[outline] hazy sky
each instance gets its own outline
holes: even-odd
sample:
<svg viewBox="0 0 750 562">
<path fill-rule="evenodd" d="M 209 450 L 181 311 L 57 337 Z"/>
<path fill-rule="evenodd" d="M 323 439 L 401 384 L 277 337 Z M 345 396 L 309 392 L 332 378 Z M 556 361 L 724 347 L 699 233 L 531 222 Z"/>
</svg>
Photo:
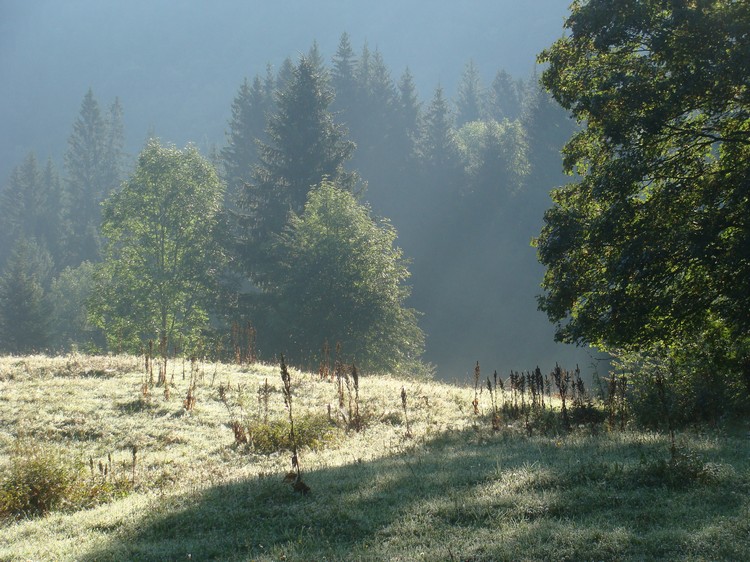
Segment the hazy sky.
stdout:
<svg viewBox="0 0 750 562">
<path fill-rule="evenodd" d="M 343 31 L 348 32 L 357 53 L 366 40 L 371 49 L 379 49 L 396 80 L 408 65 L 425 100 L 440 83 L 451 96 L 466 63 L 473 58 L 489 84 L 496 70 L 503 68 L 515 76 L 528 76 L 532 71 L 536 54 L 560 35 L 569 0 L 381 0 L 377 2 L 354 0 L 44 0 L 0 0 L 0 183 L 5 181 L 11 169 L 32 149 L 42 158 L 60 159 L 82 99 L 89 86 L 105 107 L 118 95 L 124 109 L 127 141 L 131 152 L 137 151 L 149 130 L 181 146 L 191 140 L 202 146 L 223 143 L 232 100 L 243 78 L 264 73 L 267 62 L 277 67 L 286 56 L 296 57 L 317 40 L 324 58 L 330 61 Z"/>
</svg>

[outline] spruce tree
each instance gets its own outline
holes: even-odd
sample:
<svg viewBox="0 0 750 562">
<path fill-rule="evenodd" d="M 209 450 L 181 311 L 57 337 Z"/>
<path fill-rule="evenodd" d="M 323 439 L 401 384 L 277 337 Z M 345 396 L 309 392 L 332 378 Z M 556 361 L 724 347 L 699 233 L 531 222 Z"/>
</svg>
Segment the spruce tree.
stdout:
<svg viewBox="0 0 750 562">
<path fill-rule="evenodd" d="M 40 169 L 35 153 L 29 153 L 22 164 L 14 169 L 7 185 L 0 194 L 0 268 L 7 262 L 14 247 L 21 239 L 34 240 L 45 249 L 53 253 L 56 263 L 60 264 L 60 241 L 64 234 L 61 225 L 60 209 L 62 196 L 58 176 L 50 160 L 44 169 Z"/>
<path fill-rule="evenodd" d="M 521 97 L 522 85 L 518 83 L 504 70 L 498 70 L 490 88 L 488 108 L 489 117 L 499 122 L 505 119 L 513 120 L 519 118 L 521 111 Z"/>
<path fill-rule="evenodd" d="M 240 203 L 243 215 L 240 219 L 244 234 L 241 243 L 246 265 L 257 283 L 262 282 L 264 264 L 273 259 L 273 240 L 285 227 L 289 213 L 301 213 L 309 190 L 327 177 L 343 189 L 354 190 L 358 181 L 356 174 L 345 171 L 344 164 L 350 159 L 355 144 L 345 138 L 345 129 L 335 122 L 329 110 L 333 95 L 324 77 L 314 71 L 314 66 L 304 56 L 293 69 L 284 89 L 276 94 L 276 113 L 269 118 L 266 133 L 269 141 L 259 144 L 259 163 L 254 169 L 251 182 L 245 187 Z"/>
<path fill-rule="evenodd" d="M 471 60 L 466 66 L 459 86 L 456 104 L 457 111 L 456 116 L 456 125 L 459 127 L 468 122 L 477 121 L 483 118 L 484 114 L 484 95 L 479 72 L 473 60 Z"/>
<path fill-rule="evenodd" d="M 271 101 L 268 97 L 266 86 L 257 75 L 252 81 L 252 85 L 245 79 L 233 101 L 231 110 L 232 116 L 227 133 L 227 144 L 221 151 L 221 161 L 223 168 L 224 179 L 227 186 L 227 203 L 230 208 L 234 206 L 243 185 L 251 180 L 253 166 L 257 163 L 257 143 L 259 139 L 264 139 L 266 113 L 270 109 Z"/>
<path fill-rule="evenodd" d="M 45 298 L 45 285 L 48 281 L 51 265 L 50 255 L 33 240 L 20 239 L 17 243 L 0 279 L 0 348 L 11 353 L 27 353 L 44 350 L 49 344 L 49 308 Z"/>
<path fill-rule="evenodd" d="M 341 36 L 337 50 L 332 59 L 333 65 L 331 73 L 331 83 L 335 93 L 335 98 L 331 104 L 331 108 L 341 122 L 348 123 L 351 118 L 351 113 L 356 104 L 356 82 L 355 73 L 357 60 L 348 35 L 345 31 Z"/>
<path fill-rule="evenodd" d="M 67 219 L 72 226 L 70 238 L 67 242 L 68 264 L 74 266 L 85 260 L 96 261 L 100 258 L 100 237 L 98 231 L 101 220 L 100 204 L 120 181 L 122 170 L 122 139 L 121 110 L 118 101 L 113 105 L 107 118 L 103 117 L 98 103 L 90 88 L 83 100 L 79 115 L 74 123 L 64 160 L 67 174 Z"/>
</svg>

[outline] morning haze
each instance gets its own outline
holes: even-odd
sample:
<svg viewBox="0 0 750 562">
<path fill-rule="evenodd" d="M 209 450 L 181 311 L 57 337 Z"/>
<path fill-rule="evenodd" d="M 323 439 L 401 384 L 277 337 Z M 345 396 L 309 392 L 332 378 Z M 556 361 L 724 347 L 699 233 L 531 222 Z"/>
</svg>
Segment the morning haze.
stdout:
<svg viewBox="0 0 750 562">
<path fill-rule="evenodd" d="M 424 360 L 435 364 L 440 378 L 462 380 L 478 360 L 486 370 L 551 369 L 557 363 L 590 371 L 589 352 L 553 343 L 553 328 L 535 303 L 543 271 L 529 242 L 539 232 L 550 189 L 564 181 L 558 153 L 573 127 L 564 114 L 536 89 L 535 56 L 561 35 L 568 0 L 487 0 L 444 3 L 388 0 L 376 3 L 334 1 L 306 2 L 157 2 L 41 1 L 32 3 L 4 0 L 0 2 L 0 130 L 0 178 L 5 186 L 30 152 L 35 153 L 41 169 L 50 158 L 64 186 L 70 173 L 64 161 L 73 124 L 89 89 L 105 115 L 116 98 L 122 109 L 121 181 L 126 179 L 148 136 L 182 147 L 191 142 L 221 165 L 233 111 L 243 80 L 280 74 L 287 58 L 294 64 L 315 45 L 329 73 L 345 32 L 358 62 L 366 51 L 385 74 L 394 99 L 408 67 L 420 116 L 419 133 L 412 132 L 414 158 L 403 162 L 391 150 L 396 133 L 380 131 L 375 106 L 361 106 L 364 114 L 354 115 L 340 91 L 330 108 L 358 146 L 345 166 L 369 184 L 361 199 L 370 205 L 374 215 L 390 219 L 409 264 L 411 295 L 404 303 L 422 314 L 418 322 L 426 337 Z M 428 164 L 427 120 L 439 109 L 438 90 L 444 97 L 455 141 L 456 163 Z M 471 118 L 465 88 L 475 78 L 480 87 L 482 108 Z M 514 97 L 506 109 L 498 109 L 497 77 L 503 71 Z M 70 258 L 59 260 L 50 249 L 57 271 L 78 265 Z M 382 119 L 403 124 L 403 118 L 393 112 Z M 67 345 L 50 336 L 49 349 Z M 256 321 L 261 343 L 264 325 Z M 503 160 L 492 156 L 509 149 Z M 261 349 L 271 358 L 276 349 Z"/>
</svg>

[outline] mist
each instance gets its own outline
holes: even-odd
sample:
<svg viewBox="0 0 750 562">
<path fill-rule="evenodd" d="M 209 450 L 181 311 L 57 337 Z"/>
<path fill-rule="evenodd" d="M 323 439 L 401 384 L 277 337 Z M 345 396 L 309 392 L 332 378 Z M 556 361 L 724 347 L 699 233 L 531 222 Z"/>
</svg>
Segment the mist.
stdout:
<svg viewBox="0 0 750 562">
<path fill-rule="evenodd" d="M 561 35 L 569 0 L 473 0 L 451 3 L 385 1 L 377 3 L 325 0 L 317 2 L 190 2 L 135 0 L 126 3 L 86 0 L 29 2 L 0 0 L 0 131 L 0 181 L 5 182 L 28 153 L 35 152 L 41 162 L 50 158 L 62 169 L 62 157 L 82 98 L 90 88 L 105 107 L 117 98 L 124 109 L 125 152 L 133 159 L 150 135 L 180 146 L 194 142 L 205 154 L 225 146 L 232 102 L 243 79 L 278 71 L 287 57 L 295 60 L 315 43 L 329 66 L 343 32 L 348 33 L 356 53 L 365 46 L 381 55 L 395 81 L 408 68 L 413 76 L 423 111 L 439 86 L 454 104 L 467 63 L 473 61 L 486 88 L 500 69 L 526 84 L 534 84 L 536 55 Z M 565 181 L 556 162 L 541 165 L 526 178 L 524 195 L 515 196 L 500 215 L 486 216 L 466 202 L 463 215 L 456 216 L 453 196 L 433 198 L 433 209 L 422 218 L 414 218 L 424 192 L 411 191 L 377 168 L 383 164 L 357 153 L 352 164 L 369 184 L 364 197 L 377 215 L 389 218 L 400 234 L 398 242 L 411 262 L 413 293 L 409 303 L 423 314 L 420 324 L 427 335 L 426 361 L 436 364 L 438 377 L 461 381 L 479 360 L 484 371 L 551 369 L 557 362 L 569 369 L 578 364 L 586 372 L 596 360 L 590 351 L 553 342 L 554 329 L 535 305 L 543 272 L 529 243 L 541 227 L 549 190 Z M 564 134 L 553 143 L 558 151 L 573 124 L 566 124 Z"/>
</svg>

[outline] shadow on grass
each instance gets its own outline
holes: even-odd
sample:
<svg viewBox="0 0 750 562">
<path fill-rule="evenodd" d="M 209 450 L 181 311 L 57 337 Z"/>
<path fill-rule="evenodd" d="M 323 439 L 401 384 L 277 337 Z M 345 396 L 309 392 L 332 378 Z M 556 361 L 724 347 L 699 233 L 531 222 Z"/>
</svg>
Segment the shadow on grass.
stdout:
<svg viewBox="0 0 750 562">
<path fill-rule="evenodd" d="M 481 435 L 471 431 L 445 433 L 419 445 L 406 443 L 404 450 L 386 458 L 307 472 L 304 479 L 313 490 L 307 497 L 296 493 L 277 476 L 215 486 L 199 493 L 173 498 L 152 513 L 146 513 L 117 532 L 106 546 L 83 556 L 81 560 L 381 560 L 385 559 L 470 560 L 551 559 L 561 560 L 682 558 L 743 559 L 750 551 L 750 533 L 747 474 L 743 475 L 741 493 L 724 482 L 675 490 L 654 486 L 634 487 L 632 475 L 638 473 L 638 458 L 665 452 L 664 443 L 614 443 L 603 438 L 564 444 L 550 440 Z"/>
</svg>

